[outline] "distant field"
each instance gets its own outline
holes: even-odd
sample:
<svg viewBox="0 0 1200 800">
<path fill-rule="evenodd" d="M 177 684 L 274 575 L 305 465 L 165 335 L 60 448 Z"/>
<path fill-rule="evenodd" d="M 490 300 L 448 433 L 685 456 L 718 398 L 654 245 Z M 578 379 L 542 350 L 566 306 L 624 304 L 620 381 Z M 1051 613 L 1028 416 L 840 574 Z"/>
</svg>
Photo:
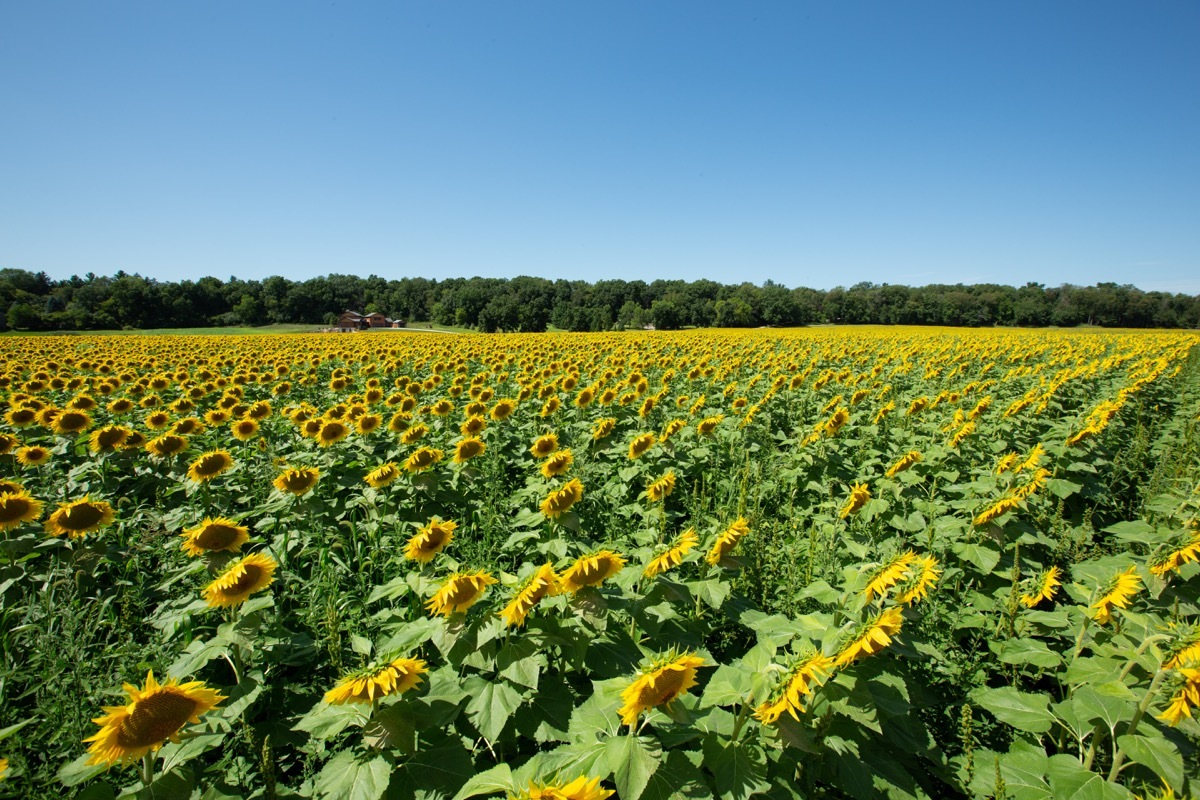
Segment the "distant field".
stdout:
<svg viewBox="0 0 1200 800">
<path fill-rule="evenodd" d="M 99 336 L 200 335 L 251 335 L 311 333 L 323 330 L 328 326 L 304 324 L 274 324 L 265 326 L 205 327 L 121 330 L 69 331 L 11 331 L 0 333 L 0 336 Z M 425 331 L 459 333 L 470 331 L 466 328 L 434 325 L 430 323 L 418 323 L 407 328 L 399 329 L 378 329 L 372 333 L 401 333 L 407 331 Z"/>
</svg>

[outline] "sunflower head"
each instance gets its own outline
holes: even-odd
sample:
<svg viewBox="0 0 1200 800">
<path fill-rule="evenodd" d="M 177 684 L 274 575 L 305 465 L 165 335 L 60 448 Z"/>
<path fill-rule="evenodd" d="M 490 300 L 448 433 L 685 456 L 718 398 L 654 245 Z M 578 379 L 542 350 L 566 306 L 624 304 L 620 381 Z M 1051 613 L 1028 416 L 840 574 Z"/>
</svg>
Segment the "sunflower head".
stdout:
<svg viewBox="0 0 1200 800">
<path fill-rule="evenodd" d="M 540 436 L 536 439 L 530 448 L 530 452 L 538 459 L 545 459 L 550 457 L 558 448 L 558 436 L 554 433 L 548 433 Z"/>
<path fill-rule="evenodd" d="M 131 429 L 118 425 L 108 425 L 94 431 L 89 438 L 89 449 L 94 453 L 106 453 L 113 452 L 123 447 L 128 438 L 132 433 Z"/>
<path fill-rule="evenodd" d="M 212 450 L 204 453 L 190 464 L 187 474 L 190 479 L 198 483 L 202 483 L 212 480 L 234 466 L 234 460 L 229 452 L 224 450 Z"/>
<path fill-rule="evenodd" d="M 542 475 L 547 478 L 555 477 L 563 474 L 569 469 L 573 462 L 573 455 L 570 449 L 566 449 L 558 450 L 548 456 L 544 461 L 541 468 Z"/>
<path fill-rule="evenodd" d="M 482 597 L 489 586 L 498 581 L 488 573 L 483 571 L 472 573 L 456 573 L 450 576 L 425 605 L 432 613 L 448 617 L 456 613 L 463 613 Z"/>
<path fill-rule="evenodd" d="M 732 552 L 739 540 L 749 533 L 749 522 L 745 519 L 740 517 L 732 523 L 719 535 L 706 556 L 706 560 L 710 565 L 715 565 Z"/>
<path fill-rule="evenodd" d="M 505 622 L 506 627 L 522 627 L 530 611 L 544 598 L 558 593 L 559 578 L 549 563 L 543 565 L 520 586 L 512 599 L 500 613 Z"/>
<path fill-rule="evenodd" d="M 168 741 L 179 742 L 178 733 L 187 723 L 200 723 L 200 717 L 212 710 L 226 698 L 200 681 L 180 684 L 175 678 L 160 686 L 149 672 L 143 689 L 127 683 L 124 687 L 130 701 L 124 706 L 104 707 L 105 714 L 93 720 L 101 729 L 83 742 L 90 742 L 88 764 L 110 766 L 117 763 L 131 763 L 158 749 Z"/>
<path fill-rule="evenodd" d="M 23 446 L 17 450 L 16 459 L 20 464 L 27 466 L 40 466 L 48 462 L 51 458 L 51 453 L 49 449 L 38 445 Z"/>
<path fill-rule="evenodd" d="M 676 476 L 674 470 L 670 470 L 660 478 L 650 484 L 646 491 L 646 497 L 652 502 L 660 502 L 666 499 L 674 490 L 676 483 Z"/>
<path fill-rule="evenodd" d="M 421 447 L 410 455 L 406 460 L 404 464 L 404 469 L 409 472 L 418 472 L 426 470 L 430 468 L 440 461 L 444 456 L 443 451 L 427 447 Z"/>
<path fill-rule="evenodd" d="M 643 573 L 645 577 L 649 578 L 665 572 L 681 564 L 685 556 L 700 543 L 695 529 L 690 527 L 675 538 L 668 546 L 656 554 L 645 568 Z"/>
<path fill-rule="evenodd" d="M 255 419 L 246 417 L 238 420 L 230 424 L 230 432 L 234 437 L 240 441 L 248 441 L 257 435 L 259 431 L 259 424 Z"/>
<path fill-rule="evenodd" d="M 249 539 L 247 527 L 238 525 L 232 520 L 221 517 L 219 518 L 205 518 L 198 527 L 185 530 L 181 535 L 184 539 L 182 548 L 189 556 L 200 556 L 214 552 L 238 552 Z"/>
<path fill-rule="evenodd" d="M 10 529 L 18 526 L 24 522 L 32 522 L 40 518 L 42 511 L 42 502 L 32 496 L 18 484 L 6 480 L 4 489 L 16 489 L 12 491 L 6 491 L 0 495 L 0 531 Z"/>
<path fill-rule="evenodd" d="M 276 489 L 284 493 L 289 493 L 299 497 L 311 491 L 320 479 L 320 473 L 318 469 L 311 467 L 298 467 L 285 470 L 272 482 Z"/>
<path fill-rule="evenodd" d="M 423 680 L 422 676 L 428 672 L 426 663 L 422 660 L 409 658 L 398 658 L 383 666 L 374 665 L 358 672 L 343 677 L 334 688 L 327 692 L 324 699 L 328 704 L 370 703 L 380 698 L 409 691 L 419 685 Z"/>
<path fill-rule="evenodd" d="M 619 710 L 623 724 L 633 726 L 644 711 L 660 706 L 668 705 L 696 684 L 696 670 L 706 665 L 705 659 L 690 652 L 678 653 L 671 651 L 643 668 L 621 695 L 623 704 Z"/>
<path fill-rule="evenodd" d="M 627 563 L 623 556 L 611 550 L 600 550 L 577 559 L 560 577 L 560 591 L 574 594 L 585 588 L 597 586 L 620 571 Z"/>
<path fill-rule="evenodd" d="M 93 501 L 86 496 L 79 500 L 63 504 L 46 519 L 45 528 L 48 533 L 55 536 L 67 535 L 72 538 L 80 538 L 88 533 L 111 524 L 115 518 L 115 512 L 107 501 Z"/>
<path fill-rule="evenodd" d="M 471 459 L 481 455 L 486 451 L 486 446 L 482 440 L 474 437 L 467 437 L 460 440 L 455 444 L 454 463 L 461 464 Z"/>
<path fill-rule="evenodd" d="M 65 435 L 75 434 L 86 429 L 93 423 L 90 417 L 85 411 L 68 409 L 60 412 L 51 423 L 51 428 L 56 434 Z"/>
<path fill-rule="evenodd" d="M 577 479 L 573 479 L 559 489 L 550 493 L 541 503 L 540 510 L 549 518 L 556 519 L 569 511 L 572 506 L 582 498 L 584 489 L 582 483 Z"/>
<path fill-rule="evenodd" d="M 146 449 L 152 454 L 160 458 L 168 458 L 177 454 L 186 449 L 188 441 L 185 437 L 175 434 L 164 434 L 146 443 Z"/>
<path fill-rule="evenodd" d="M 228 567 L 223 574 L 209 584 L 203 591 L 203 595 L 208 605 L 215 608 L 239 606 L 253 594 L 269 586 L 273 581 L 278 564 L 271 556 L 261 553 L 254 553 L 243 558 Z"/>
<path fill-rule="evenodd" d="M 346 438 L 349 434 L 350 430 L 349 425 L 338 419 L 327 419 L 321 424 L 314 438 L 319 446 L 324 447 L 328 447 Z"/>
<path fill-rule="evenodd" d="M 397 464 L 393 462 L 387 462 L 369 473 L 364 477 L 364 481 L 373 488 L 379 489 L 391 483 L 400 476 L 401 471 Z"/>
<path fill-rule="evenodd" d="M 647 452 L 656 442 L 655 434 L 646 432 L 636 436 L 631 442 L 629 447 L 628 456 L 631 460 L 639 458 Z"/>
<path fill-rule="evenodd" d="M 427 525 L 419 529 L 417 533 L 409 539 L 405 552 L 405 557 L 419 563 L 428 563 L 452 541 L 457 526 L 456 522 L 433 517 Z"/>
</svg>

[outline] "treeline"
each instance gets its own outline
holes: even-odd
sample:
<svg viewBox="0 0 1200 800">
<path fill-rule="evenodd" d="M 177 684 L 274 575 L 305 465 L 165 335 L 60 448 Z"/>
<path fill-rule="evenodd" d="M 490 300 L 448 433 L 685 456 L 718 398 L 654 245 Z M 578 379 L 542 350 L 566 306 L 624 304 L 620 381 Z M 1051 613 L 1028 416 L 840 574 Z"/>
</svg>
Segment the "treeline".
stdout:
<svg viewBox="0 0 1200 800">
<path fill-rule="evenodd" d="M 207 277 L 194 281 L 162 282 L 120 272 L 111 277 L 89 275 L 54 282 L 46 274 L 5 268 L 0 271 L 0 308 L 5 328 L 15 330 L 77 330 L 248 325 L 287 323 L 332 324 L 342 310 L 375 311 L 409 321 L 461 326 L 484 331 L 545 331 L 549 325 L 568 331 L 594 331 L 651 326 L 655 328 L 793 326 L 818 323 L 1010 326 L 1200 327 L 1200 296 L 1142 291 L 1132 286 L 1102 283 L 1089 287 L 1066 285 L 1051 289 L 1033 282 L 1019 288 L 993 284 L 907 286 L 864 283 L 823 291 L 806 288 L 790 289 L 777 283 L 728 285 L 709 281 L 553 281 L 534 277 L 448 279 L 360 277 L 334 274 L 297 282 L 275 275 L 259 282 Z"/>
</svg>

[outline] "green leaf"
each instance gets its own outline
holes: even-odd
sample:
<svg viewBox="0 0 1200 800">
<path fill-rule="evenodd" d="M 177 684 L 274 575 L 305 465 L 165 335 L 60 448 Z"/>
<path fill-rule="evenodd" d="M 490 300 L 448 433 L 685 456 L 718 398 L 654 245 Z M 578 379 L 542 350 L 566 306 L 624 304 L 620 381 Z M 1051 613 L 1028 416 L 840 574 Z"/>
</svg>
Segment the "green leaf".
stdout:
<svg viewBox="0 0 1200 800">
<path fill-rule="evenodd" d="M 466 705 L 467 714 L 479 732 L 489 741 L 496 741 L 513 714 L 522 702 L 521 695 L 506 682 L 479 680 L 467 688 L 473 695 Z"/>
<path fill-rule="evenodd" d="M 609 738 L 605 743 L 604 759 L 607 766 L 613 773 L 618 795 L 624 800 L 638 800 L 641 796 L 654 772 L 657 768 L 661 751 L 653 739 L 622 735 Z"/>
<path fill-rule="evenodd" d="M 744 743 L 734 742 L 723 745 L 717 737 L 710 735 L 705 737 L 703 748 L 705 768 L 714 776 L 717 791 L 722 800 L 745 800 L 755 794 L 767 791 L 770 787 L 766 780 L 766 759 L 761 750 Z"/>
<path fill-rule="evenodd" d="M 337 735 L 351 725 L 364 725 L 368 718 L 367 712 L 360 708 L 358 704 L 330 704 L 320 701 L 291 729 L 308 732 L 316 739 L 327 739 Z"/>
<path fill-rule="evenodd" d="M 654 772 L 650 779 L 642 796 L 642 800 L 678 800 L 683 797 L 689 800 L 708 800 L 712 794 L 699 768 L 690 761 L 683 750 L 672 750 Z"/>
<path fill-rule="evenodd" d="M 713 674 L 705 688 L 701 702 L 701 707 L 731 705 L 745 701 L 751 691 L 753 676 L 745 670 L 733 665 L 721 665 Z"/>
<path fill-rule="evenodd" d="M 1130 760 L 1148 768 L 1157 776 L 1164 780 L 1177 792 L 1183 792 L 1184 774 L 1184 767 L 1181 754 L 1176 746 L 1162 738 L 1140 735 L 1122 735 L 1117 738 L 1118 745 Z"/>
<path fill-rule="evenodd" d="M 91 779 L 107 770 L 104 764 L 90 766 L 86 763 L 90 757 L 89 753 L 80 756 L 73 761 L 59 769 L 57 776 L 58 780 L 66 787 L 72 787 Z"/>
<path fill-rule="evenodd" d="M 376 750 L 394 749 L 403 755 L 408 755 L 415 751 L 416 731 L 411 703 L 402 701 L 378 710 L 363 727 L 364 744 Z"/>
<path fill-rule="evenodd" d="M 1044 642 L 1029 638 L 1006 640 L 998 649 L 999 660 L 1003 663 L 1015 665 L 1023 665 L 1027 664 L 1046 669 L 1052 669 L 1062 665 L 1063 661 L 1062 657 L 1050 650 Z"/>
<path fill-rule="evenodd" d="M 950 547 L 961 559 L 977 567 L 982 574 L 990 574 L 1000 561 L 1000 552 L 975 543 L 957 542 Z"/>
<path fill-rule="evenodd" d="M 974 701 L 997 717 L 999 720 L 1020 730 L 1036 733 L 1043 733 L 1051 729 L 1055 721 L 1048 708 L 1048 700 L 1045 696 L 1025 693 L 1011 687 L 1001 688 L 982 688 L 974 690 L 971 694 Z"/>
<path fill-rule="evenodd" d="M 1049 759 L 1041 748 L 1024 741 L 1017 741 L 1009 752 L 1000 757 L 1001 776 L 1004 780 L 1008 794 L 1015 800 L 1044 800 L 1051 797 L 1050 787 L 1045 777 Z"/>
<path fill-rule="evenodd" d="M 1131 796 L 1127 789 L 1116 784 L 1108 783 L 1103 776 L 1084 768 L 1075 757 L 1062 754 L 1049 757 L 1047 772 L 1052 793 L 1055 798 L 1071 798 L 1071 800 L 1130 800 Z"/>
<path fill-rule="evenodd" d="M 1074 482 L 1063 479 L 1050 478 L 1046 481 L 1046 485 L 1050 492 L 1060 499 L 1066 499 L 1082 490 L 1082 485 Z"/>
<path fill-rule="evenodd" d="M 344 750 L 332 758 L 316 777 L 314 790 L 317 798 L 338 798 L 342 800 L 379 800 L 387 789 L 391 774 L 391 767 L 382 756 L 359 755 L 350 750 Z"/>
<path fill-rule="evenodd" d="M 1133 701 L 1107 693 L 1103 693 L 1092 686 L 1081 686 L 1072 694 L 1071 702 L 1079 718 L 1092 722 L 1100 721 L 1113 731 L 1118 723 L 1132 718 L 1135 706 Z"/>
<path fill-rule="evenodd" d="M 470 778 L 451 800 L 461 800 L 483 794 L 493 794 L 503 792 L 511 792 L 516 788 L 510 767 L 506 764 L 501 763 Z"/>
</svg>

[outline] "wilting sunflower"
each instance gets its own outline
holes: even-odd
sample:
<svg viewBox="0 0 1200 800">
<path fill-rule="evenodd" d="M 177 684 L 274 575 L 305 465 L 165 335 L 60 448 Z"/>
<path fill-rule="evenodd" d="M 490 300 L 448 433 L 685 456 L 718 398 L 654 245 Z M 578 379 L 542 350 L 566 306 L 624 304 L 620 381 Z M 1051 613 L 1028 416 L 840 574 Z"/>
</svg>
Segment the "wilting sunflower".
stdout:
<svg viewBox="0 0 1200 800">
<path fill-rule="evenodd" d="M 602 418 L 595 421 L 592 428 L 592 437 L 593 441 L 599 441 L 610 436 L 615 428 L 616 422 L 616 418 Z"/>
<path fill-rule="evenodd" d="M 314 438 L 319 446 L 324 447 L 328 447 L 338 442 L 343 440 L 349 435 L 350 429 L 346 423 L 336 419 L 324 420 Z"/>
<path fill-rule="evenodd" d="M 131 763 L 158 749 L 168 741 L 179 742 L 178 732 L 186 724 L 200 722 L 200 717 L 213 709 L 226 698 L 201 682 L 178 683 L 176 678 L 164 684 L 157 683 L 151 670 L 142 689 L 128 683 L 123 686 L 130 700 L 125 706 L 103 707 L 105 715 L 92 720 L 102 728 L 94 735 L 83 740 L 90 743 L 88 765 Z"/>
<path fill-rule="evenodd" d="M 556 780 L 549 783 L 535 783 L 531 781 L 527 789 L 514 794 L 508 794 L 508 800 L 606 800 L 615 793 L 600 786 L 600 778 L 591 778 L 580 776 L 565 784 L 560 783 Z"/>
<path fill-rule="evenodd" d="M 851 491 L 849 497 L 839 513 L 840 518 L 844 519 L 854 514 L 862 508 L 871 497 L 870 490 L 866 484 L 852 484 Z"/>
<path fill-rule="evenodd" d="M 486 449 L 485 443 L 480 439 L 473 437 L 466 437 L 455 443 L 455 452 L 453 458 L 454 463 L 461 464 L 484 453 Z"/>
<path fill-rule="evenodd" d="M 273 576 L 278 564 L 271 556 L 263 553 L 254 553 L 243 558 L 228 567 L 222 575 L 210 583 L 203 591 L 203 595 L 209 607 L 217 608 L 238 606 L 245 602 L 251 595 L 269 586 L 273 581 Z"/>
<path fill-rule="evenodd" d="M 230 432 L 234 437 L 240 441 L 248 441 L 257 435 L 259 431 L 259 424 L 255 419 L 249 418 L 244 418 L 233 422 L 230 426 Z"/>
<path fill-rule="evenodd" d="M 540 504 L 540 511 L 549 518 L 556 519 L 569 511 L 572 506 L 582 498 L 584 489 L 582 483 L 577 479 L 573 479 L 559 489 L 550 493 Z"/>
<path fill-rule="evenodd" d="M 651 708 L 672 703 L 675 699 L 697 684 L 696 670 L 706 665 L 704 659 L 690 652 L 678 653 L 671 651 L 642 669 L 640 673 L 621 694 L 623 704 L 619 710 L 623 724 L 635 726 L 640 715 Z"/>
<path fill-rule="evenodd" d="M 548 433 L 540 436 L 536 439 L 530 448 L 530 453 L 537 458 L 542 459 L 548 458 L 557 450 L 559 445 L 556 433 Z"/>
<path fill-rule="evenodd" d="M 298 467 L 286 469 L 274 479 L 273 484 L 276 489 L 284 493 L 289 493 L 299 497 L 311 491 L 320 480 L 320 473 L 318 469 L 311 467 Z"/>
<path fill-rule="evenodd" d="M 732 551 L 740 539 L 749 533 L 749 526 L 748 521 L 740 517 L 720 534 L 706 556 L 706 560 L 710 565 L 715 565 Z"/>
<path fill-rule="evenodd" d="M 875 654 L 891 643 L 892 639 L 900 630 L 903 622 L 901 607 L 895 606 L 880 612 L 869 621 L 859 626 L 849 641 L 841 648 L 834 661 L 834 666 L 840 668 L 848 665 L 861 658 Z"/>
<path fill-rule="evenodd" d="M 440 461 L 444 456 L 443 451 L 427 447 L 421 447 L 410 455 L 406 460 L 404 464 L 405 471 L 412 472 L 419 472 L 428 469 Z"/>
<path fill-rule="evenodd" d="M 204 453 L 190 464 L 187 474 L 188 478 L 199 483 L 210 481 L 233 467 L 235 462 L 230 453 L 225 450 L 212 450 Z"/>
<path fill-rule="evenodd" d="M 1192 708 L 1200 707 L 1200 667 L 1191 666 L 1178 668 L 1175 678 L 1175 691 L 1167 708 L 1158 718 L 1174 727 L 1185 717 L 1192 718 Z"/>
<path fill-rule="evenodd" d="M 453 536 L 457 526 L 456 522 L 448 520 L 444 521 L 435 516 L 426 526 L 420 528 L 416 534 L 410 538 L 406 546 L 405 553 L 405 558 L 422 563 L 428 563 L 446 546 L 453 540 Z"/>
<path fill-rule="evenodd" d="M 1100 597 L 1091 606 L 1093 618 L 1100 624 L 1107 624 L 1111 619 L 1112 608 L 1127 608 L 1131 599 L 1141 587 L 1141 579 L 1136 570 L 1135 566 L 1131 565 L 1128 569 L 1111 577 L 1100 593 Z"/>
<path fill-rule="evenodd" d="M 1014 495 L 1005 495 L 997 500 L 994 504 L 983 511 L 974 518 L 973 523 L 976 527 L 984 525 L 1019 507 L 1021 500 Z"/>
<path fill-rule="evenodd" d="M 921 460 L 921 454 L 917 451 L 910 451 L 897 460 L 886 472 L 885 475 L 890 478 L 894 477 L 898 474 L 910 468 Z"/>
<path fill-rule="evenodd" d="M 573 455 L 570 448 L 559 450 L 556 451 L 546 458 L 541 467 L 541 474 L 547 478 L 557 477 L 565 473 L 569 469 L 573 462 Z"/>
<path fill-rule="evenodd" d="M 482 571 L 473 573 L 456 573 L 450 576 L 425 605 L 432 613 L 448 617 L 455 613 L 463 613 L 482 597 L 488 586 L 498 581 L 488 573 Z"/>
<path fill-rule="evenodd" d="M 107 501 L 91 501 L 87 495 L 81 499 L 63 504 L 46 519 L 45 528 L 49 534 L 57 536 L 67 535 L 72 538 L 80 538 L 88 533 L 111 524 L 115 518 L 115 512 Z"/>
<path fill-rule="evenodd" d="M 213 552 L 238 552 L 249 539 L 247 527 L 238 525 L 235 521 L 223 517 L 215 518 L 206 517 L 198 527 L 184 530 L 180 535 L 184 538 L 182 546 L 183 551 L 190 556 L 200 556 Z"/>
<path fill-rule="evenodd" d="M 690 527 L 675 538 L 665 549 L 655 555 L 645 568 L 643 573 L 645 577 L 649 578 L 665 572 L 681 564 L 685 556 L 700 543 L 695 529 Z"/>
<path fill-rule="evenodd" d="M 1051 566 L 1033 579 L 1031 590 L 1020 597 L 1020 602 L 1028 608 L 1034 608 L 1043 601 L 1053 599 L 1057 589 L 1061 584 L 1061 569 L 1056 566 Z"/>
<path fill-rule="evenodd" d="M 639 458 L 649 450 L 655 444 L 656 440 L 654 433 L 644 433 L 637 436 L 631 441 L 628 452 L 628 459 L 633 460 Z"/>
<path fill-rule="evenodd" d="M 660 478 L 649 485 L 646 491 L 646 497 L 652 502 L 660 502 L 666 499 L 674 490 L 676 483 L 676 476 L 673 470 L 670 470 Z"/>
<path fill-rule="evenodd" d="M 166 434 L 155 438 L 146 443 L 146 450 L 157 457 L 166 458 L 176 455 L 187 448 L 188 441 L 185 437 L 175 434 Z"/>
<path fill-rule="evenodd" d="M 500 613 L 505 622 L 506 627 L 522 627 L 529 613 L 543 599 L 557 594 L 559 579 L 550 563 L 542 566 L 519 587 L 513 598 Z"/>
<path fill-rule="evenodd" d="M 373 488 L 379 489 L 391 483 L 400 476 L 401 470 L 395 462 L 387 462 L 369 473 L 364 477 L 364 481 Z"/>
<path fill-rule="evenodd" d="M 864 599 L 869 602 L 876 597 L 882 597 L 888 590 L 902 579 L 908 571 L 910 566 L 918 559 L 914 551 L 910 550 L 895 556 L 887 562 L 878 565 L 869 576 L 868 583 L 863 592 Z"/>
<path fill-rule="evenodd" d="M 21 464 L 25 466 L 40 466 L 48 462 L 51 458 L 51 454 L 50 450 L 44 447 L 36 445 L 32 445 L 19 448 L 16 453 L 16 460 Z"/>
<path fill-rule="evenodd" d="M 399 658 L 382 667 L 373 666 L 341 678 L 335 687 L 327 692 L 324 697 L 325 702 L 331 704 L 362 703 L 371 703 L 380 698 L 409 691 L 422 683 L 422 676 L 428 672 L 426 663 L 422 660 L 410 658 Z"/>
<path fill-rule="evenodd" d="M 799 720 L 799 713 L 804 713 L 806 699 L 812 695 L 814 689 L 830 674 L 833 664 L 832 659 L 817 651 L 811 650 L 796 661 L 792 668 L 778 685 L 769 700 L 759 705 L 755 711 L 755 717 L 765 724 L 773 724 L 786 712 L 794 719 Z"/>
<path fill-rule="evenodd" d="M 33 497 L 25 490 L 14 484 L 19 487 L 16 491 L 0 494 L 0 531 L 11 529 L 25 522 L 33 522 L 40 518 L 43 505 L 41 501 Z"/>
<path fill-rule="evenodd" d="M 78 433 L 86 429 L 92 425 L 92 420 L 86 412 L 75 410 L 65 410 L 58 414 L 51 424 L 51 428 L 55 434 L 66 435 Z"/>
<path fill-rule="evenodd" d="M 1020 455 L 1014 452 L 1010 452 L 998 460 L 994 468 L 994 473 L 1000 475 L 1015 468 Z"/>
<path fill-rule="evenodd" d="M 628 563 L 620 554 L 609 550 L 602 550 L 578 558 L 560 577 L 560 591 L 573 594 L 587 587 L 594 587 L 616 574 Z"/>
</svg>

